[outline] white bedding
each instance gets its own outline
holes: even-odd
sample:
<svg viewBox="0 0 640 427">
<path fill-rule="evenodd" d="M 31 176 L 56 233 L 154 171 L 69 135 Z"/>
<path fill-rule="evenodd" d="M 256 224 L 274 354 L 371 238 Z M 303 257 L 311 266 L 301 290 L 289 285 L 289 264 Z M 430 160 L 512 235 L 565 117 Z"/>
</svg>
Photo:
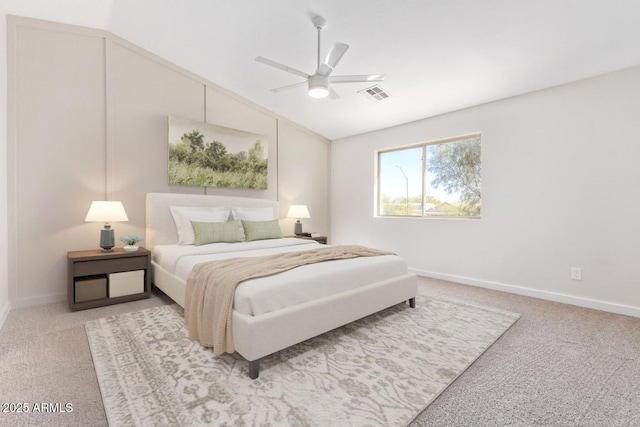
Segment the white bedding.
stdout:
<svg viewBox="0 0 640 427">
<path fill-rule="evenodd" d="M 308 265 L 272 276 L 249 280 L 240 284 L 236 291 L 234 309 L 241 313 L 255 316 L 334 294 L 361 286 L 406 274 L 407 268 L 406 262 L 402 258 L 395 256 L 379 256 L 377 257 L 363 257 Z M 227 259 L 237 257 L 252 257 L 313 249 L 321 247 L 316 241 L 292 238 L 283 238 L 250 242 L 230 243 L 220 243 L 200 246 L 182 245 L 156 245 L 153 249 L 153 261 L 167 271 L 185 281 L 193 267 L 197 264 L 211 260 Z"/>
</svg>

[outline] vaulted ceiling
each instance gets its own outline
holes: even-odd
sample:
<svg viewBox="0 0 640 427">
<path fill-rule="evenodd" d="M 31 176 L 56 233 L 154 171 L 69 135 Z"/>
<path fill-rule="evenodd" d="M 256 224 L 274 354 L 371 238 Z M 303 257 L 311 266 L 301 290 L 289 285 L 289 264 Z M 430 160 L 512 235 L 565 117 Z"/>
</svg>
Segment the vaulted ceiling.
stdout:
<svg viewBox="0 0 640 427">
<path fill-rule="evenodd" d="M 3 0 L 9 13 L 82 25 L 102 27 L 330 139 L 334 139 L 396 125 L 634 66 L 640 65 L 640 1 L 621 0 L 324 0 L 57 0 Z M 315 15 L 322 15 L 328 22 L 322 33 L 322 58 L 336 40 L 351 46 L 335 69 L 335 75 L 379 73 L 387 76 L 379 86 L 390 94 L 390 98 L 373 103 L 357 93 L 373 84 L 367 83 L 333 85 L 340 99 L 312 99 L 304 87 L 276 93 L 269 90 L 304 80 L 257 62 L 255 56 L 264 56 L 312 75 L 316 67 L 317 32 L 311 21 Z"/>
</svg>

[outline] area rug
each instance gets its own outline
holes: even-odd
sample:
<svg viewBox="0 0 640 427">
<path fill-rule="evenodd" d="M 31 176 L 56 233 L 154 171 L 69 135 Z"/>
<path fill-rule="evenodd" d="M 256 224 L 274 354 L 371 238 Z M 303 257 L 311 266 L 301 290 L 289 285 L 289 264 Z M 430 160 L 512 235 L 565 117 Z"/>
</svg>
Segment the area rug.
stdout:
<svg viewBox="0 0 640 427">
<path fill-rule="evenodd" d="M 237 426 L 405 426 L 445 389 L 519 318 L 518 314 L 481 306 L 418 295 L 415 310 L 401 304 L 261 359 L 260 377 L 252 381 L 248 376 L 248 363 L 237 354 L 214 357 L 211 351 L 188 339 L 181 308 L 176 305 L 158 307 L 87 322 L 86 329 L 109 425 Z"/>
</svg>

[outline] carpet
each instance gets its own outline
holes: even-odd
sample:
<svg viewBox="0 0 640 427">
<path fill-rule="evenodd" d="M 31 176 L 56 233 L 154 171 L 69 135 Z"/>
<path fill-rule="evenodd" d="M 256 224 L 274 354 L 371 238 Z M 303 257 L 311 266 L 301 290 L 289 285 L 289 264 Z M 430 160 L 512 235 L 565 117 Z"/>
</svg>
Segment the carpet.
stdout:
<svg viewBox="0 0 640 427">
<path fill-rule="evenodd" d="M 255 426 L 264 425 L 321 426 L 405 426 L 445 389 L 520 317 L 515 313 L 443 299 L 428 298 L 418 295 L 416 309 L 400 304 L 261 359 L 260 377 L 254 381 L 248 378 L 248 363 L 236 353 L 213 357 L 211 351 L 188 339 L 180 307 L 176 305 L 158 307 L 87 322 L 85 326 L 109 425 L 166 425 L 181 426 L 214 425 Z"/>
</svg>

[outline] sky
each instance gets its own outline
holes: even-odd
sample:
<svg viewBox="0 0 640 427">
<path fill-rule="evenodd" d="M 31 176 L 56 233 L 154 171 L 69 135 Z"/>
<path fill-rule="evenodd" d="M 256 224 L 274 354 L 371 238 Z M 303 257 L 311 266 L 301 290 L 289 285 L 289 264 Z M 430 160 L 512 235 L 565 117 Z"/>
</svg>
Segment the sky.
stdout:
<svg viewBox="0 0 640 427">
<path fill-rule="evenodd" d="M 394 198 L 400 197 L 405 198 L 407 191 L 407 182 L 408 180 L 409 197 L 420 196 L 422 191 L 422 161 L 421 159 L 422 147 L 414 148 L 382 153 L 380 166 L 382 187 L 380 192 Z M 432 189 L 430 183 L 433 179 L 428 172 L 427 177 L 427 196 L 432 196 L 443 202 L 455 202 L 459 200 L 459 195 L 455 194 L 451 195 L 440 189 Z M 403 175 L 403 171 L 407 178 Z"/>
</svg>

